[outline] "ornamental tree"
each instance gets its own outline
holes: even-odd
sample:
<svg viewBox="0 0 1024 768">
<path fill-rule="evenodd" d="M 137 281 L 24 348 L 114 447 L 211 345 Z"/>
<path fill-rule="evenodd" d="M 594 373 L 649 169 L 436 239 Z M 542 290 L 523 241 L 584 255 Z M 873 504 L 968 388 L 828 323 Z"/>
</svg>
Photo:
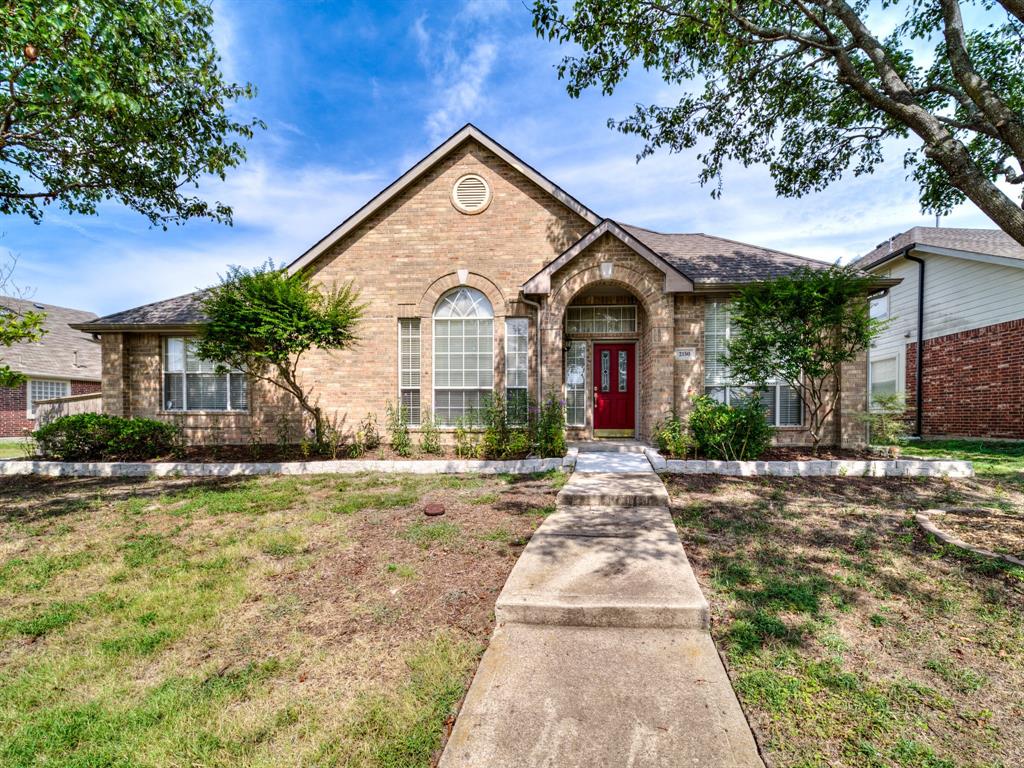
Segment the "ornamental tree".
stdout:
<svg viewBox="0 0 1024 768">
<path fill-rule="evenodd" d="M 944 214 L 968 198 L 1016 241 L 1024 244 L 1024 55 L 1024 0 L 884 0 L 878 3 L 833 0 L 577 0 L 570 2 L 533 0 L 534 27 L 539 35 L 578 47 L 581 53 L 564 58 L 557 70 L 572 97 L 593 86 L 610 95 L 634 65 L 658 73 L 679 101 L 638 105 L 632 115 L 608 124 L 645 140 L 641 158 L 663 147 L 676 153 L 699 145 L 700 183 L 717 181 L 713 195 L 720 195 L 722 171 L 728 162 L 767 164 L 779 195 L 797 197 L 822 189 L 848 172 L 867 174 L 883 161 L 883 143 L 917 139 L 903 160 L 917 184 L 923 211 Z"/>
<path fill-rule="evenodd" d="M 312 419 L 316 444 L 323 446 L 327 424 L 311 383 L 300 381 L 298 370 L 301 357 L 311 349 L 340 350 L 350 348 L 358 341 L 355 330 L 365 308 L 351 283 L 325 291 L 313 285 L 308 272 L 287 273 L 269 262 L 254 269 L 232 266 L 218 285 L 209 290 L 202 304 L 207 317 L 196 342 L 196 352 L 200 358 L 219 362 L 225 367 L 239 370 L 254 379 L 269 382 L 293 396 L 300 407 Z"/>
<path fill-rule="evenodd" d="M 836 408 L 840 395 L 842 364 L 853 361 L 868 348 L 886 323 L 871 318 L 867 298 L 872 282 L 871 278 L 848 268 L 833 266 L 827 269 L 801 268 L 787 276 L 745 286 L 731 304 L 730 311 L 733 332 L 724 361 L 733 381 L 758 388 L 773 380 L 782 380 L 798 393 L 809 422 L 808 427 L 815 452 L 824 436 L 824 425 Z"/>
<path fill-rule="evenodd" d="M 261 121 L 239 121 L 230 113 L 233 102 L 254 96 L 254 87 L 225 80 L 211 34 L 213 10 L 206 0 L 80 0 L 68 4 L 49 0 L 0 0 L 0 214 L 23 214 L 38 222 L 46 205 L 55 203 L 71 213 L 94 214 L 102 201 L 114 199 L 163 226 L 199 216 L 230 223 L 231 209 L 220 202 L 209 202 L 185 191 L 207 176 L 221 177 L 246 157 L 240 139 L 249 139 Z"/>
</svg>

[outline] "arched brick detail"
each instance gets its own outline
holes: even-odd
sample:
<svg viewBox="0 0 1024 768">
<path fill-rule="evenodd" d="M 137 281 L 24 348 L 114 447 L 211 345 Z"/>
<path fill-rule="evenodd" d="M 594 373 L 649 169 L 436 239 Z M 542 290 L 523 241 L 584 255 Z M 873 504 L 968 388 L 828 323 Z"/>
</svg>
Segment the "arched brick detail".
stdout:
<svg viewBox="0 0 1024 768">
<path fill-rule="evenodd" d="M 435 279 L 427 288 L 419 301 L 417 314 L 422 318 L 430 318 L 437 303 L 444 294 L 453 289 L 462 286 L 470 287 L 481 291 L 488 299 L 492 306 L 495 318 L 504 317 L 506 313 L 506 303 L 504 295 L 495 283 L 485 276 L 470 272 L 465 282 L 460 282 L 457 272 L 452 272 Z"/>
<path fill-rule="evenodd" d="M 618 240 L 606 235 L 593 243 L 569 263 L 552 275 L 550 292 L 544 302 L 541 336 L 544 352 L 544 385 L 546 391 L 559 391 L 564 395 L 563 321 L 567 306 L 584 290 L 597 285 L 615 286 L 627 290 L 640 302 L 645 314 L 639 345 L 637 380 L 640 388 L 639 407 L 636 427 L 638 437 L 649 438 L 655 424 L 671 413 L 674 399 L 674 295 L 664 293 L 664 274 Z M 608 278 L 601 277 L 601 263 L 612 263 L 612 275 Z"/>
</svg>

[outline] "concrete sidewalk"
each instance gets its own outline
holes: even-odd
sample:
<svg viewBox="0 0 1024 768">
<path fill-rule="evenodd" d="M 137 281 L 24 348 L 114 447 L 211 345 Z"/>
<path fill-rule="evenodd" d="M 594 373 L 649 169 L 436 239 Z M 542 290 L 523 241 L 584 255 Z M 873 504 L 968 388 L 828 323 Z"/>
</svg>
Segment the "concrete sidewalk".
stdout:
<svg viewBox="0 0 1024 768">
<path fill-rule="evenodd" d="M 708 632 L 709 609 L 689 565 L 670 516 L 666 489 L 643 455 L 610 452 L 599 454 L 580 453 L 576 472 L 559 494 L 558 509 L 536 532 L 513 569 L 496 605 L 497 627 L 472 684 L 440 762 L 440 768 L 592 768 L 696 766 L 764 768 L 751 733 Z"/>
</svg>

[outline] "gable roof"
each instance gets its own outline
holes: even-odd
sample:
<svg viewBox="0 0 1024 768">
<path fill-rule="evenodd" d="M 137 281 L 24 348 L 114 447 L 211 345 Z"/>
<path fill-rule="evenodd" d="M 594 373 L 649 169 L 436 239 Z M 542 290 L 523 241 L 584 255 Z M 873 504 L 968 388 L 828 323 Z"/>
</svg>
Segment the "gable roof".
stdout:
<svg viewBox="0 0 1024 768">
<path fill-rule="evenodd" d="M 94 319 L 78 321 L 71 326 L 81 331 L 91 332 L 127 330 L 141 330 L 158 327 L 163 330 L 178 328 L 192 328 L 206 322 L 206 316 L 202 309 L 202 302 L 207 290 L 200 290 L 191 293 L 137 307 Z"/>
<path fill-rule="evenodd" d="M 467 141 L 472 140 L 477 142 L 521 173 L 528 179 L 593 225 L 597 225 L 602 220 L 599 216 L 493 139 L 474 125 L 468 123 L 450 137 L 315 244 L 288 266 L 288 271 L 293 272 L 307 266 L 378 210 L 388 203 L 444 158 Z"/>
<path fill-rule="evenodd" d="M 21 342 L 9 347 L 0 347 L 0 363 L 8 365 L 15 371 L 31 376 L 96 381 L 101 379 L 101 361 L 100 344 L 89 335 L 73 329 L 70 325 L 89 321 L 97 316 L 93 313 L 76 309 L 44 304 L 19 298 L 0 296 L 0 311 L 5 309 L 18 315 L 30 312 L 43 312 L 46 316 L 43 325 L 47 332 L 38 342 Z"/>
<path fill-rule="evenodd" d="M 664 292 L 689 292 L 693 290 L 693 281 L 616 222 L 609 219 L 604 219 L 588 233 L 524 283 L 522 291 L 527 294 L 547 294 L 550 290 L 550 278 L 558 270 L 567 264 L 600 237 L 609 234 L 622 242 L 662 272 L 665 278 L 664 285 Z"/>
<path fill-rule="evenodd" d="M 827 269 L 831 264 L 822 261 L 700 233 L 684 234 L 661 233 L 637 226 L 623 225 L 625 229 L 677 270 L 692 280 L 695 286 L 718 287 L 767 280 L 788 274 L 800 267 Z"/>
<path fill-rule="evenodd" d="M 972 255 L 988 256 L 998 260 L 1006 259 L 1011 266 L 1019 262 L 1024 268 L 1024 247 L 1004 232 L 996 229 L 924 227 L 914 227 L 880 244 L 869 253 L 852 262 L 851 266 L 864 270 L 870 270 L 902 254 L 903 250 L 911 246 L 918 250 L 959 257 L 968 258 Z"/>
</svg>

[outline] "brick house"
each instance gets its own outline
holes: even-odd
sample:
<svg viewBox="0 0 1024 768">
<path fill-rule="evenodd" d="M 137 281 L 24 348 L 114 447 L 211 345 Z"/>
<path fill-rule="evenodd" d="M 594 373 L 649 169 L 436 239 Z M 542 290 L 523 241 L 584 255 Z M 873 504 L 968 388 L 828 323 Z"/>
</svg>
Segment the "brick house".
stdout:
<svg viewBox="0 0 1024 768">
<path fill-rule="evenodd" d="M 893 237 L 853 263 L 858 267 L 881 278 L 900 278 L 901 282 L 871 302 L 873 315 L 891 322 L 870 351 L 870 389 L 875 394 L 895 392 L 904 394 L 915 434 L 928 437 L 958 436 L 1024 439 L 1024 248 L 1001 230 L 916 227 Z"/>
<path fill-rule="evenodd" d="M 308 269 L 324 286 L 354 281 L 368 306 L 360 327 L 361 344 L 343 352 L 314 351 L 303 358 L 302 373 L 327 413 L 349 430 L 369 412 L 382 420 L 387 402 L 403 402 L 414 428 L 430 413 L 445 430 L 475 408 L 490 391 L 502 392 L 512 404 L 553 392 L 565 400 L 569 437 L 649 436 L 655 424 L 674 411 L 685 416 L 694 392 L 707 391 L 722 399 L 741 397 L 742 389 L 730 386 L 718 361 L 729 333 L 728 299 L 738 286 L 822 262 L 702 234 L 662 234 L 604 219 L 475 127 L 466 125 L 294 261 L 289 270 Z M 277 389 L 233 373 L 220 373 L 190 355 L 187 339 L 202 322 L 202 291 L 103 317 L 76 327 L 102 336 L 104 411 L 177 420 L 192 441 L 273 442 L 301 428 L 294 405 Z M 834 444 L 862 444 L 865 430 L 856 416 L 866 409 L 866 359 L 844 369 L 841 402 L 831 423 Z M 781 444 L 809 443 L 797 396 L 781 384 L 762 394 Z"/>
<path fill-rule="evenodd" d="M 36 428 L 35 402 L 45 399 L 98 392 L 100 388 L 101 355 L 99 342 L 89 334 L 71 328 L 69 324 L 86 323 L 96 318 L 95 314 L 80 310 L 43 304 L 13 297 L 0 297 L 0 311 L 23 315 L 29 312 L 45 313 L 45 334 L 40 341 L 19 343 L 11 347 L 0 347 L 0 363 L 28 377 L 28 382 L 13 388 L 0 387 L 0 438 L 19 437 Z"/>
</svg>

